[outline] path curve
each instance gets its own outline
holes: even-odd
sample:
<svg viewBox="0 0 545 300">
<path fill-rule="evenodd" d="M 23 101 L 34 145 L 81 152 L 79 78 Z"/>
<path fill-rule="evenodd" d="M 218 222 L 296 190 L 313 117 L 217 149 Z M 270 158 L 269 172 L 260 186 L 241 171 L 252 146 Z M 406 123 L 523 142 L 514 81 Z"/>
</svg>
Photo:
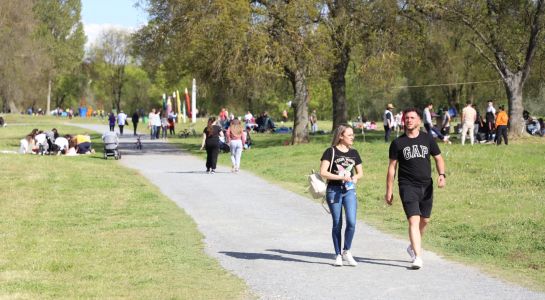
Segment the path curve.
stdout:
<svg viewBox="0 0 545 300">
<path fill-rule="evenodd" d="M 529 290 L 486 275 L 471 267 L 448 261 L 429 251 L 424 252 L 424 268 L 416 271 L 409 269 L 410 261 L 405 251 L 408 242 L 380 232 L 358 220 L 353 246 L 353 254 L 359 263 L 357 267 L 333 267 L 332 243 L 330 236 L 330 216 L 326 214 L 320 205 L 306 198 L 271 184 L 248 172 L 242 171 L 238 174 L 232 174 L 229 168 L 220 166 L 215 175 L 205 174 L 204 161 L 161 141 L 151 141 L 144 137 L 144 148 L 142 152 L 133 149 L 135 138 L 123 136 L 121 146 L 123 157 L 120 162 L 126 166 L 137 170 L 194 219 L 200 231 L 205 237 L 206 253 L 218 260 L 223 267 L 245 280 L 252 291 L 263 299 L 536 299 L 545 299 L 545 294 Z M 107 130 L 106 126 L 76 124 L 81 127 L 100 132 Z"/>
</svg>

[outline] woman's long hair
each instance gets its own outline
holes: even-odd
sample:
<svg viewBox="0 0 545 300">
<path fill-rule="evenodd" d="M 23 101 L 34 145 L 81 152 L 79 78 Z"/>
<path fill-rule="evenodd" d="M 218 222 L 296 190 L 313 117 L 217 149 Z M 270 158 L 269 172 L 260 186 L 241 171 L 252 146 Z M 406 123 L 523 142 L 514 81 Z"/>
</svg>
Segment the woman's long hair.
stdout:
<svg viewBox="0 0 545 300">
<path fill-rule="evenodd" d="M 349 125 L 345 124 L 341 124 L 336 128 L 334 132 L 332 141 L 331 146 L 337 146 L 340 142 L 340 138 L 348 128 L 353 128 Z"/>
<path fill-rule="evenodd" d="M 241 123 L 238 119 L 233 119 L 230 124 L 230 132 L 233 136 L 237 136 L 237 137 L 242 135 L 243 129 Z"/>
<path fill-rule="evenodd" d="M 208 119 L 207 128 L 207 136 L 210 136 L 212 133 L 213 126 L 216 120 L 216 118 L 215 117 L 211 117 Z"/>
</svg>

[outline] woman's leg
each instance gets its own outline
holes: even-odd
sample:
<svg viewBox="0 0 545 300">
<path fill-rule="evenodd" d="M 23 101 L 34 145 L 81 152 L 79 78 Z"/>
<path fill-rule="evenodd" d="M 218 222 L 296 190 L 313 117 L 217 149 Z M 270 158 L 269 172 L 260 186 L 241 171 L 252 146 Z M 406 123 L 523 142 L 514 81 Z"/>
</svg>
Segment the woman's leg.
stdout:
<svg viewBox="0 0 545 300">
<path fill-rule="evenodd" d="M 341 237 L 343 219 L 342 221 L 342 195 L 341 193 L 342 187 L 333 186 L 328 188 L 326 194 L 326 200 L 330 210 L 332 219 L 332 238 L 335 252 L 336 256 L 341 254 L 341 247 L 342 235 Z"/>
<path fill-rule="evenodd" d="M 232 171 L 236 170 L 237 165 L 236 162 L 236 146 L 235 141 L 231 140 L 229 144 L 230 148 L 230 152 L 231 156 L 230 156 L 232 164 Z"/>
<path fill-rule="evenodd" d="M 220 150 L 219 145 L 216 145 L 211 148 L 212 153 L 211 151 L 212 156 L 211 161 L 211 166 L 210 166 L 212 170 L 215 170 L 217 166 L 217 161 L 218 155 Z"/>
<path fill-rule="evenodd" d="M 240 164 L 243 146 L 241 140 L 237 140 L 236 142 L 235 140 L 235 154 L 236 170 L 238 171 L 240 168 Z"/>
<path fill-rule="evenodd" d="M 345 241 L 343 250 L 350 250 L 355 231 L 356 225 L 357 200 L 356 198 L 355 188 L 344 193 L 342 203 L 345 211 L 346 219 L 346 227 L 344 237 L 345 237 Z"/>
<path fill-rule="evenodd" d="M 209 147 L 208 144 L 205 148 L 207 153 L 206 162 L 206 168 L 208 172 L 211 168 L 212 162 L 212 147 Z"/>
</svg>

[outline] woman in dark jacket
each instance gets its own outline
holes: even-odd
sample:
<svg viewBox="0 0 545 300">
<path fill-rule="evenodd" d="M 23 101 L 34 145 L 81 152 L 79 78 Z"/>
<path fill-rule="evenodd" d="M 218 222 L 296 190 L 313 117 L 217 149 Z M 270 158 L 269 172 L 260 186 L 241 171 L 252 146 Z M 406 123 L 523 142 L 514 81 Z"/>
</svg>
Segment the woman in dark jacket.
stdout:
<svg viewBox="0 0 545 300">
<path fill-rule="evenodd" d="M 220 141 L 220 137 L 224 137 L 221 127 L 217 123 L 215 117 L 209 117 L 207 127 L 203 131 L 203 137 L 202 141 L 201 150 L 206 149 L 207 154 L 206 165 L 206 172 L 210 174 L 214 174 L 216 169 L 217 159 L 219 153 L 220 147 L 219 148 Z"/>
<path fill-rule="evenodd" d="M 134 132 L 134 136 L 138 135 L 137 134 L 137 128 L 139 120 L 139 116 L 137 112 L 135 111 L 132 116 L 132 121 Z"/>
</svg>

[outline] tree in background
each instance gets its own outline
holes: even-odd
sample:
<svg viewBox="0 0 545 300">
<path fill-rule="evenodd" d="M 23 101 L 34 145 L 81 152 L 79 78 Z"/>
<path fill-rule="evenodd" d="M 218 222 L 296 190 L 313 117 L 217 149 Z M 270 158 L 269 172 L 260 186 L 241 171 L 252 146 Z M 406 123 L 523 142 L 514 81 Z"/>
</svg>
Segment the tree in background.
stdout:
<svg viewBox="0 0 545 300">
<path fill-rule="evenodd" d="M 33 106 L 37 99 L 36 95 L 41 92 L 39 82 L 42 78 L 44 68 L 49 65 L 50 61 L 47 56 L 42 44 L 37 40 L 35 35 L 36 29 L 39 25 L 33 13 L 32 1 L 0 1 L 0 96 L 2 103 L 1 110 L 5 112 L 9 111 L 16 113 L 23 107 Z"/>
<path fill-rule="evenodd" d="M 495 70 L 503 82 L 508 100 L 510 120 L 510 135 L 519 136 L 523 134 L 525 125 L 522 115 L 524 109 L 523 102 L 523 88 L 530 74 L 530 70 L 542 37 L 545 9 L 543 0 L 536 0 L 512 1 L 508 0 L 486 1 L 438 1 L 416 0 L 406 2 L 407 7 L 421 12 L 425 15 L 440 19 L 450 23 L 464 25 L 472 35 L 468 40 L 474 48 Z"/>
<path fill-rule="evenodd" d="M 41 0 L 36 2 L 33 11 L 40 22 L 36 33 L 39 40 L 45 48 L 47 54 L 51 60 L 51 64 L 47 65 L 46 72 L 48 87 L 46 111 L 48 114 L 50 110 L 51 97 L 55 98 L 55 103 L 59 106 L 64 103 L 66 97 L 81 93 L 84 88 L 85 80 L 80 80 L 81 71 L 80 69 L 84 53 L 85 36 L 81 19 L 81 0 Z"/>
<path fill-rule="evenodd" d="M 95 85 L 95 92 L 97 88 L 110 92 L 105 94 L 110 98 L 112 105 L 117 111 L 121 111 L 121 103 L 124 86 L 127 80 L 125 71 L 126 67 L 129 63 L 130 35 L 127 31 L 116 29 L 109 29 L 102 32 L 97 42 L 91 50 L 91 59 L 93 63 Z"/>
</svg>

